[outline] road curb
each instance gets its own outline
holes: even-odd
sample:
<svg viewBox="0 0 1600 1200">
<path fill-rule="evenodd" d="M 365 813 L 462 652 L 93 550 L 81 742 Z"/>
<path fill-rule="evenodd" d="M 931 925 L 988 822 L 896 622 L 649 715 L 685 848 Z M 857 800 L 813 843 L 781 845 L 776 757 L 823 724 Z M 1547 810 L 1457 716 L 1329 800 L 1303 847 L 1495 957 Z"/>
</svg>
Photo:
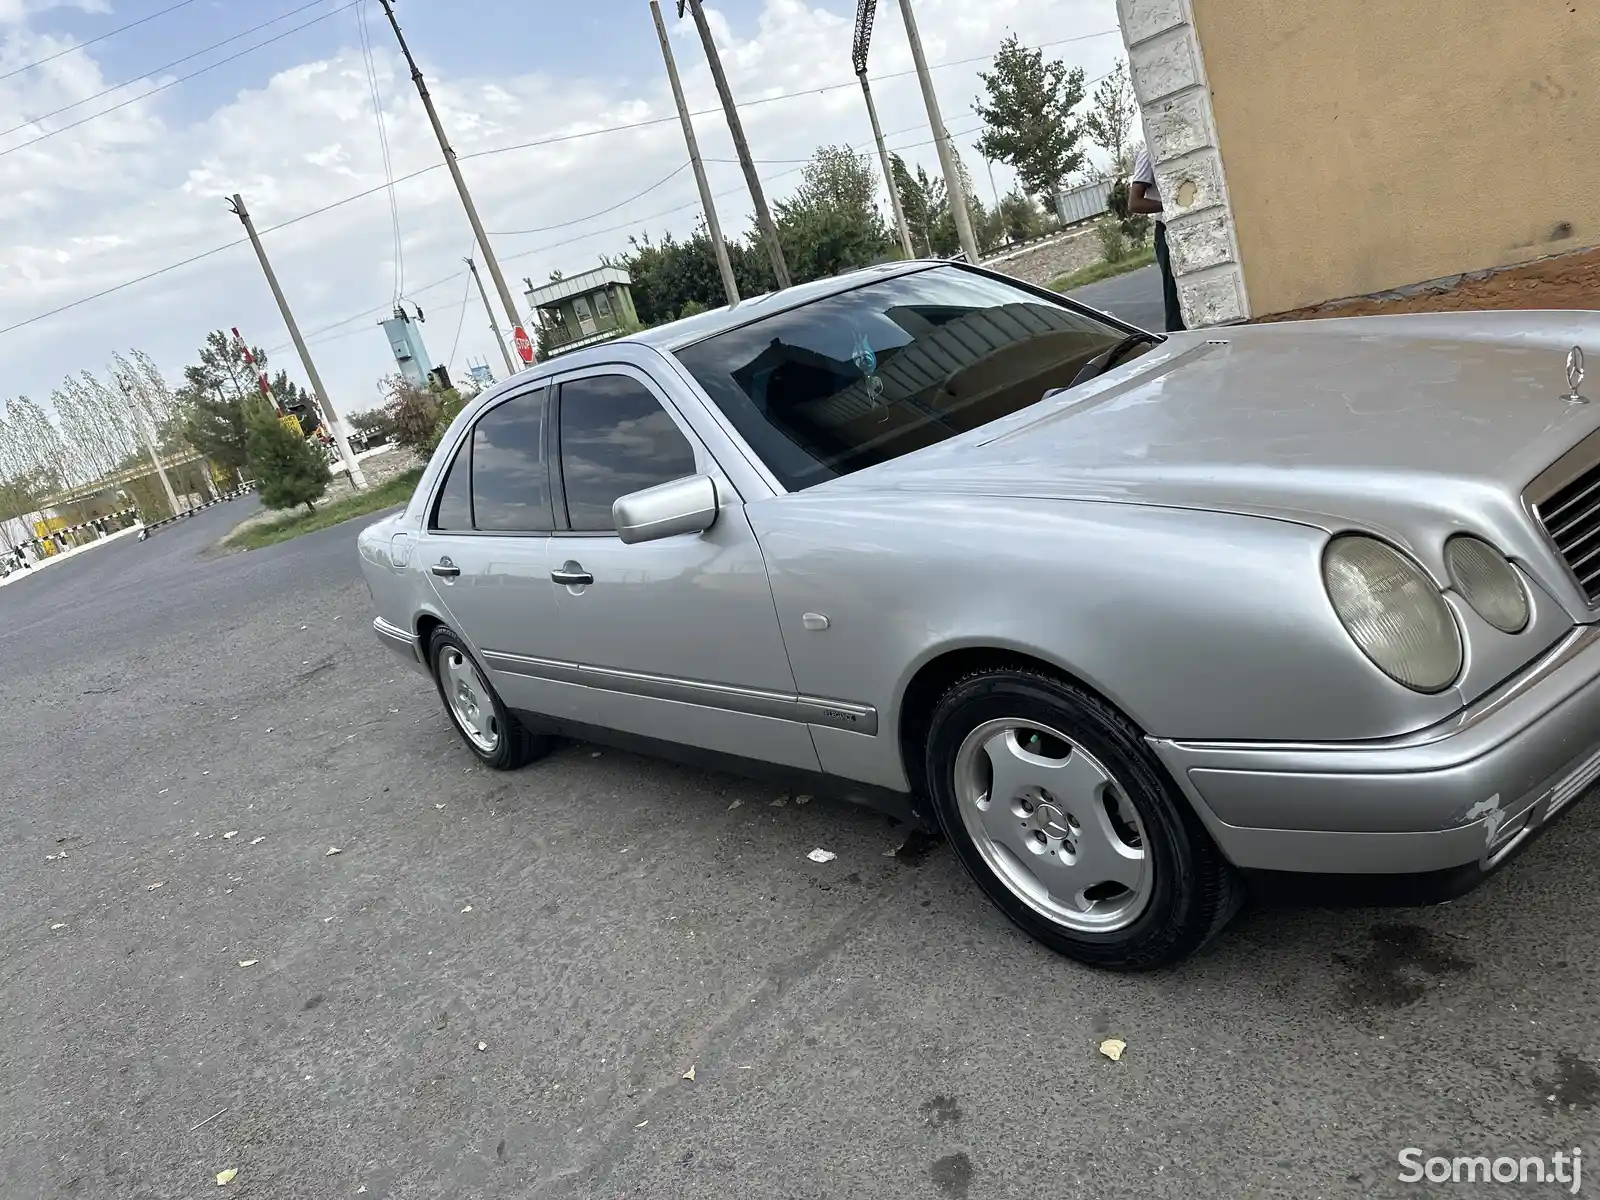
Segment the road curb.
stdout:
<svg viewBox="0 0 1600 1200">
<path fill-rule="evenodd" d="M 256 490 L 255 483 L 247 483 L 241 487 L 225 493 L 217 498 L 173 516 L 145 525 L 139 540 L 144 540 L 153 532 L 164 527 L 189 518 L 212 507 L 228 502 Z"/>
</svg>

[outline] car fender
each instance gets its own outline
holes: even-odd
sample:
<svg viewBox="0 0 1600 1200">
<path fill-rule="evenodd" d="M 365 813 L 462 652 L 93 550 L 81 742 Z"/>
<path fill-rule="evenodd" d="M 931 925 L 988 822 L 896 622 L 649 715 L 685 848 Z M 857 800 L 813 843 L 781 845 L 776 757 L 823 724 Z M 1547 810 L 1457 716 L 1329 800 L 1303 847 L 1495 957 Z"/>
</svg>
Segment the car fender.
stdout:
<svg viewBox="0 0 1600 1200">
<path fill-rule="evenodd" d="M 1327 533 L 1306 524 L 1266 517 L 1135 504 L 845 491 L 820 488 L 746 506 L 767 558 L 777 610 L 800 692 L 872 706 L 878 715 L 877 737 L 812 727 L 825 767 L 861 781 L 904 789 L 908 783 L 898 744 L 903 704 L 924 672 L 944 661 L 971 662 L 975 650 L 1026 657 L 1104 695 L 1150 736 L 1196 740 L 1335 741 L 1395 736 L 1438 721 L 1462 705 L 1453 689 L 1430 697 L 1408 690 L 1385 676 L 1355 647 L 1326 598 L 1319 567 Z"/>
</svg>

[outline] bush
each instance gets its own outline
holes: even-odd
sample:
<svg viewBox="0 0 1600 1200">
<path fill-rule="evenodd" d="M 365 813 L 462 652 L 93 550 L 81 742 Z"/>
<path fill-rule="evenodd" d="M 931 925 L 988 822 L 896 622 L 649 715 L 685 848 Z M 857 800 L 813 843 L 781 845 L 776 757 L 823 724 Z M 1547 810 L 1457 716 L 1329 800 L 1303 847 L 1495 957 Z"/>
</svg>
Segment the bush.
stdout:
<svg viewBox="0 0 1600 1200">
<path fill-rule="evenodd" d="M 325 494 L 331 478 L 326 460 L 320 449 L 309 442 L 302 433 L 290 427 L 269 410 L 256 408 L 249 414 L 248 463 L 258 482 L 258 490 L 262 503 L 268 508 L 281 509 L 304 504 L 310 513 L 315 511 L 315 502 Z"/>
<path fill-rule="evenodd" d="M 389 388 L 393 400 L 390 406 L 394 443 L 424 458 L 432 455 L 445 431 L 467 401 L 454 388 L 441 392 L 416 386 L 397 377 L 390 381 Z"/>
<path fill-rule="evenodd" d="M 1113 216 L 1102 218 L 1096 222 L 1095 229 L 1101 248 L 1104 261 L 1111 263 L 1119 262 L 1126 258 L 1130 250 L 1127 237 L 1123 230 L 1121 222 Z"/>
</svg>

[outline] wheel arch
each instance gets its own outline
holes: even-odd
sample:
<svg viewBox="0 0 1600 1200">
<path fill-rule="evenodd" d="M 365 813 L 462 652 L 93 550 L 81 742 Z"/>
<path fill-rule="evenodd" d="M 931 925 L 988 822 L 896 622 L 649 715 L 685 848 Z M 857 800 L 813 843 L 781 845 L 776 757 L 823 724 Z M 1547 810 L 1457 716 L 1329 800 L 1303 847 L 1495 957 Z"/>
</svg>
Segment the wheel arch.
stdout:
<svg viewBox="0 0 1600 1200">
<path fill-rule="evenodd" d="M 928 726 L 940 698 L 958 679 L 977 670 L 1014 668 L 1044 672 L 1091 694 L 1118 711 L 1142 731 L 1143 725 L 1115 696 L 1079 672 L 1032 649 L 1008 645 L 997 640 L 943 647 L 933 652 L 916 666 L 900 693 L 895 727 L 901 764 L 914 796 L 926 796 L 923 743 Z"/>
</svg>

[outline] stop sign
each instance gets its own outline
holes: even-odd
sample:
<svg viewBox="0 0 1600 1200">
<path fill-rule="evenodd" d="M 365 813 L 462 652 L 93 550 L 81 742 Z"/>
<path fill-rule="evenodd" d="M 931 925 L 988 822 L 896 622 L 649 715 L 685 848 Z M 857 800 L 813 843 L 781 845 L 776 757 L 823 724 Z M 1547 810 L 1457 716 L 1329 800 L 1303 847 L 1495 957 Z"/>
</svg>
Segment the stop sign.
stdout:
<svg viewBox="0 0 1600 1200">
<path fill-rule="evenodd" d="M 535 356 L 533 343 L 524 328 L 519 325 L 514 330 L 513 340 L 517 351 L 524 364 L 532 364 Z"/>
</svg>

